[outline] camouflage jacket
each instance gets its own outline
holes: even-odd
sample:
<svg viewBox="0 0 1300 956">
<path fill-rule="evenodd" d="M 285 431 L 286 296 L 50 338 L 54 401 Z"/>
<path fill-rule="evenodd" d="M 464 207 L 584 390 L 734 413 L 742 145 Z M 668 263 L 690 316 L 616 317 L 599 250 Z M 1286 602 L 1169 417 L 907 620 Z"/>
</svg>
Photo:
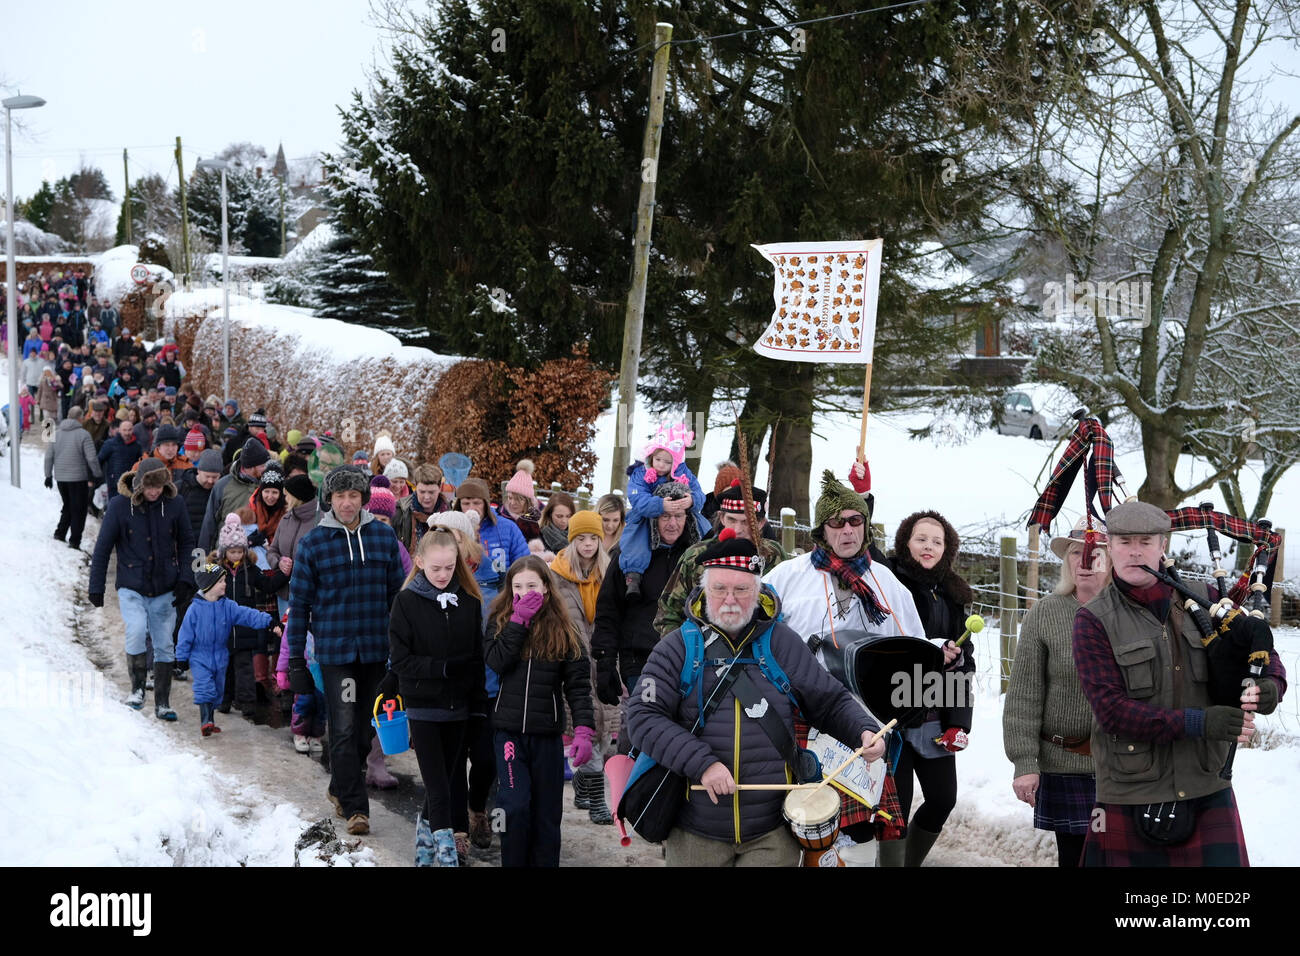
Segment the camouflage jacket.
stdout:
<svg viewBox="0 0 1300 956">
<path fill-rule="evenodd" d="M 686 621 L 686 606 L 689 595 L 699 583 L 700 573 L 698 566 L 702 554 L 714 541 L 713 537 L 699 542 L 686 550 L 665 584 L 659 600 L 658 610 L 653 625 L 661 636 L 678 628 Z M 763 574 L 788 558 L 778 542 L 765 538 L 761 542 L 759 550 L 764 562 Z"/>
</svg>

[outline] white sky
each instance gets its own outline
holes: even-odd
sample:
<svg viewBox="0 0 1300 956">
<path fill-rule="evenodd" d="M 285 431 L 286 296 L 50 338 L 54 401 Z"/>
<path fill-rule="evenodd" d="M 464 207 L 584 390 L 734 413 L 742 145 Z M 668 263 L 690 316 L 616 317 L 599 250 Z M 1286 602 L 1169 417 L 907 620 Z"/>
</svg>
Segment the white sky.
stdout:
<svg viewBox="0 0 1300 956">
<path fill-rule="evenodd" d="M 264 147 L 272 158 L 281 140 L 289 160 L 336 147 L 341 135 L 336 106 L 350 102 L 351 90 L 365 87 L 365 74 L 379 48 L 379 32 L 369 21 L 368 0 L 226 0 L 216 3 L 187 0 L 132 0 L 131 4 L 100 0 L 2 0 L 9 21 L 21 5 L 18 34 L 9 38 L 0 61 L 0 80 L 9 96 L 17 90 L 45 98 L 46 107 L 13 113 L 27 128 L 14 130 L 14 196 L 29 198 L 44 178 L 52 181 L 75 171 L 84 160 L 103 169 L 119 202 L 123 193 L 122 148 L 130 148 L 131 179 L 154 171 L 177 183 L 173 156 L 175 137 L 182 136 L 187 174 L 199 156 L 211 156 L 231 142 L 247 140 Z"/>
</svg>

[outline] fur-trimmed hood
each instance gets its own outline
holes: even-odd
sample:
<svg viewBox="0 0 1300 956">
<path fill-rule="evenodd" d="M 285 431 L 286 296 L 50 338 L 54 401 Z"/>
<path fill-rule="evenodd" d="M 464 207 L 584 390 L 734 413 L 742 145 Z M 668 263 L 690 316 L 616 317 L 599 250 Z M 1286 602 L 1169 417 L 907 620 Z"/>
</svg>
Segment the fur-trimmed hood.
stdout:
<svg viewBox="0 0 1300 956">
<path fill-rule="evenodd" d="M 960 539 L 955 529 L 942 515 L 935 511 L 922 511 L 911 514 L 901 522 L 895 536 L 892 561 L 896 575 L 930 586 L 937 584 L 957 605 L 965 606 L 973 602 L 973 593 L 968 583 L 952 569 L 959 549 Z M 927 570 L 912 558 L 908 544 L 916 524 L 923 520 L 929 520 L 940 525 L 944 535 L 944 553 L 934 568 Z"/>
<path fill-rule="evenodd" d="M 117 489 L 118 493 L 129 498 L 134 508 L 145 505 L 144 487 L 136 482 L 136 471 L 132 470 L 121 475 L 118 480 Z M 175 485 L 171 480 L 169 471 L 165 468 L 148 473 L 154 475 L 166 476 L 166 481 L 162 484 L 164 498 L 174 498 L 178 493 Z M 145 480 L 150 480 L 147 475 Z"/>
</svg>

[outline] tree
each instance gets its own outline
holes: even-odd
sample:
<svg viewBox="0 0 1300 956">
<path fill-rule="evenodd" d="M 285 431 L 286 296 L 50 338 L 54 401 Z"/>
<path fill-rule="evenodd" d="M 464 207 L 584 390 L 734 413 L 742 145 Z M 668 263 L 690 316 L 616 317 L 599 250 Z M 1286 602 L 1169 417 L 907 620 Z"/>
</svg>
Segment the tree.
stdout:
<svg viewBox="0 0 1300 956">
<path fill-rule="evenodd" d="M 15 203 L 20 215 L 42 230 L 48 230 L 50 214 L 55 203 L 55 193 L 48 181 L 43 180 L 39 189 L 33 196 L 24 202 Z"/>
<path fill-rule="evenodd" d="M 278 257 L 280 249 L 280 198 L 278 181 L 270 175 L 258 176 L 253 169 L 233 165 L 226 169 L 228 230 L 232 252 L 256 256 Z M 221 172 L 196 169 L 191 178 L 187 194 L 190 222 L 208 241 L 219 249 L 221 244 Z M 235 145 L 225 151 L 237 150 Z"/>
<path fill-rule="evenodd" d="M 335 223 L 337 235 L 309 264 L 305 276 L 316 315 L 377 327 L 396 335 L 406 344 L 425 344 L 424 330 L 415 326 L 411 304 L 388 280 L 386 273 L 377 268 L 373 259 L 359 249 L 357 239 Z"/>
<path fill-rule="evenodd" d="M 150 174 L 137 179 L 131 188 L 129 201 L 133 239 L 138 242 L 150 234 L 164 235 L 179 224 L 180 214 L 178 198 L 175 192 L 169 190 L 163 177 L 157 174 Z M 126 218 L 129 204 L 124 202 L 117 224 L 116 245 L 126 243 Z"/>
<path fill-rule="evenodd" d="M 1244 64 L 1272 41 L 1295 42 L 1290 4 L 1260 6 L 1252 0 L 1192 7 L 1154 2 L 1095 9 L 1087 24 L 1087 46 L 1066 51 L 1052 98 L 1044 98 L 1035 118 L 1034 174 L 1022 180 L 1020 193 L 1036 233 L 1057 243 L 1082 303 L 1065 302 L 1070 313 L 1085 312 L 1088 334 L 1061 335 L 1043 357 L 1043 372 L 1059 382 L 1104 393 L 1134 416 L 1140 427 L 1147 475 L 1138 495 L 1168 509 L 1220 482 L 1232 507 L 1245 511 L 1234 482 L 1247 457 L 1248 434 L 1275 450 L 1260 494 L 1265 505 L 1279 474 L 1294 460 L 1294 406 L 1299 397 L 1290 363 L 1296 343 L 1297 297 L 1290 278 L 1298 245 L 1287 214 L 1297 209 L 1296 178 L 1300 160 L 1293 135 L 1300 126 L 1300 113 L 1256 111 L 1265 98 L 1264 79 L 1245 80 Z M 1174 470 L 1185 449 L 1211 462 L 1211 474 L 1181 483 Z M 1140 313 L 1114 302 L 1116 285 L 1147 291 Z"/>
<path fill-rule="evenodd" d="M 92 252 L 92 247 L 107 248 L 112 236 L 112 222 L 105 210 L 105 205 L 112 202 L 113 196 L 106 177 L 98 168 L 84 166 L 75 173 L 56 182 L 53 187 L 54 200 L 49 210 L 48 229 L 70 242 L 79 250 Z"/>
</svg>

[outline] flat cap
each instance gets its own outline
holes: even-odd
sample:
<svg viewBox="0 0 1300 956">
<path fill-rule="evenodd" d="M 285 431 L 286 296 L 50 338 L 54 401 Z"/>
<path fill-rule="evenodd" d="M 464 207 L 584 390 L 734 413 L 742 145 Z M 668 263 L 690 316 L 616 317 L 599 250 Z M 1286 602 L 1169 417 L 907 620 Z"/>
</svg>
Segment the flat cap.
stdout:
<svg viewBox="0 0 1300 956">
<path fill-rule="evenodd" d="M 1110 536 L 1124 535 L 1168 534 L 1171 530 L 1171 520 L 1168 514 L 1157 506 L 1134 499 L 1115 506 L 1106 514 L 1105 525 Z"/>
</svg>

